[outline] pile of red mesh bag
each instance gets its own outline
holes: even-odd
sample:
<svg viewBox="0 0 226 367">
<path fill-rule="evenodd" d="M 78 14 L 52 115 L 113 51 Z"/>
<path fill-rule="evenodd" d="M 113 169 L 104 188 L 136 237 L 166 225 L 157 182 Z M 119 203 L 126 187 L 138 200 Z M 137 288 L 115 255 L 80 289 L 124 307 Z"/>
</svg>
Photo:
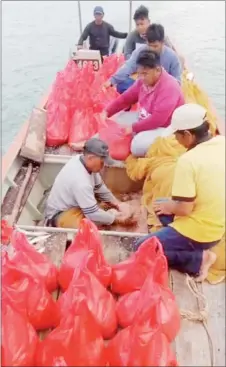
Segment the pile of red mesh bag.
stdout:
<svg viewBox="0 0 226 367">
<path fill-rule="evenodd" d="M 177 366 L 178 364 L 170 346 L 180 329 L 180 315 L 174 296 L 168 286 L 168 271 L 166 259 L 163 253 L 162 247 L 157 238 L 148 239 L 127 260 L 111 266 L 104 257 L 102 242 L 97 227 L 87 219 L 83 219 L 77 235 L 65 254 L 59 271 L 46 256 L 37 252 L 22 233 L 7 229 L 4 223 L 5 236 L 9 238 L 2 254 L 2 366 L 144 366 Z M 39 338 L 37 332 L 48 328 L 52 329 L 42 342 Z M 50 292 L 57 288 L 59 283 L 62 292 L 56 302 Z M 9 256 L 6 246 L 11 246 L 13 250 Z"/>
<path fill-rule="evenodd" d="M 94 72 L 92 64 L 89 62 L 80 69 L 74 61 L 70 60 L 64 70 L 58 73 L 48 100 L 47 107 L 47 125 L 46 144 L 49 146 L 58 146 L 67 143 L 73 148 L 79 149 L 86 140 L 90 138 L 98 132 L 98 123 L 95 114 L 102 112 L 109 102 L 115 99 L 118 95 L 117 91 L 113 88 L 104 89 L 103 85 L 113 73 L 114 74 L 124 61 L 123 55 L 119 56 L 115 54 L 105 58 L 105 59 L 98 72 Z"/>
</svg>

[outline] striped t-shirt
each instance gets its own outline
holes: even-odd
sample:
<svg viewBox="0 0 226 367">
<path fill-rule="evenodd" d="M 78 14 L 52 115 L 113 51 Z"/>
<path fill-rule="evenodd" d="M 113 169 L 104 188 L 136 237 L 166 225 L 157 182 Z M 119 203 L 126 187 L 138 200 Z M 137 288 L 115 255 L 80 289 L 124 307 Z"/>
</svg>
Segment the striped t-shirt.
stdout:
<svg viewBox="0 0 226 367">
<path fill-rule="evenodd" d="M 58 213 L 73 208 L 80 208 L 86 217 L 96 223 L 105 224 L 109 225 L 113 223 L 115 215 L 100 209 L 97 202 L 97 197 L 99 201 L 110 202 L 117 200 L 103 182 L 99 173 L 89 173 L 85 167 L 81 159 L 81 155 L 76 156 L 71 158 L 59 173 L 56 178 L 47 201 L 45 216 L 47 219 L 51 219 Z"/>
</svg>

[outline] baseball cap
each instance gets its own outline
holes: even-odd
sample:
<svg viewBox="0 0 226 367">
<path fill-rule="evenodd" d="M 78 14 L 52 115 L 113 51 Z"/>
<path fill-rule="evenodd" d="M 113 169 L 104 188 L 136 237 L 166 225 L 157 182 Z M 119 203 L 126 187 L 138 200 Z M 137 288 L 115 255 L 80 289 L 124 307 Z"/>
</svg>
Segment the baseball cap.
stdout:
<svg viewBox="0 0 226 367">
<path fill-rule="evenodd" d="M 207 112 L 205 108 L 204 108 L 200 105 L 191 103 L 187 103 L 177 108 L 173 113 L 170 126 L 172 130 L 173 133 L 177 131 L 193 129 L 198 127 L 202 125 L 205 121 L 206 116 Z"/>
<path fill-rule="evenodd" d="M 94 9 L 94 15 L 97 14 L 99 14 L 104 15 L 104 11 L 102 7 L 100 6 L 96 6 Z"/>
<path fill-rule="evenodd" d="M 84 151 L 85 151 L 103 159 L 104 159 L 105 164 L 111 165 L 113 162 L 109 155 L 109 150 L 108 146 L 105 142 L 100 139 L 96 138 L 92 138 L 92 139 L 87 140 L 84 146 Z"/>
</svg>

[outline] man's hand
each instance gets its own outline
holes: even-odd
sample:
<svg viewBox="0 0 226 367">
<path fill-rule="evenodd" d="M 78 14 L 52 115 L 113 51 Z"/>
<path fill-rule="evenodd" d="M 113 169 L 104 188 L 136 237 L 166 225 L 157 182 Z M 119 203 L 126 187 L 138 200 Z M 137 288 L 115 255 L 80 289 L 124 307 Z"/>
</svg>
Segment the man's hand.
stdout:
<svg viewBox="0 0 226 367">
<path fill-rule="evenodd" d="M 120 210 L 119 208 L 119 204 L 116 202 L 104 202 L 103 205 L 105 210 L 114 209 L 118 211 Z"/>
<path fill-rule="evenodd" d="M 132 213 L 130 216 L 124 214 L 120 212 L 117 212 L 116 217 L 114 223 L 125 227 L 132 227 L 136 225 L 137 223 L 137 217 L 136 219 Z"/>
<path fill-rule="evenodd" d="M 157 199 L 153 204 L 153 208 L 156 214 L 159 215 L 169 215 L 174 214 L 174 211 L 173 211 L 175 204 L 173 200 L 159 202 Z"/>
<path fill-rule="evenodd" d="M 131 135 L 133 131 L 131 126 L 129 127 L 125 127 L 123 128 L 125 133 L 125 135 Z"/>
<path fill-rule="evenodd" d="M 107 89 L 112 86 L 111 82 L 112 81 L 108 80 L 103 84 L 103 88 L 106 88 Z"/>
</svg>

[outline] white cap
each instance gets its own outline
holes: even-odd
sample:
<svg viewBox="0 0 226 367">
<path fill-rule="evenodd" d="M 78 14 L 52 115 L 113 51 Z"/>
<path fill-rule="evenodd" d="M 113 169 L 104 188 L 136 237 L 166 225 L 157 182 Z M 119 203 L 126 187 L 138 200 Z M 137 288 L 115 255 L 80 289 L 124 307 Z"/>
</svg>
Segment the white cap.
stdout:
<svg viewBox="0 0 226 367">
<path fill-rule="evenodd" d="M 176 109 L 173 113 L 171 121 L 171 127 L 173 132 L 184 130 L 186 130 L 196 128 L 200 126 L 204 123 L 207 112 L 206 109 L 199 105 L 197 104 L 189 103 L 181 106 Z"/>
</svg>

